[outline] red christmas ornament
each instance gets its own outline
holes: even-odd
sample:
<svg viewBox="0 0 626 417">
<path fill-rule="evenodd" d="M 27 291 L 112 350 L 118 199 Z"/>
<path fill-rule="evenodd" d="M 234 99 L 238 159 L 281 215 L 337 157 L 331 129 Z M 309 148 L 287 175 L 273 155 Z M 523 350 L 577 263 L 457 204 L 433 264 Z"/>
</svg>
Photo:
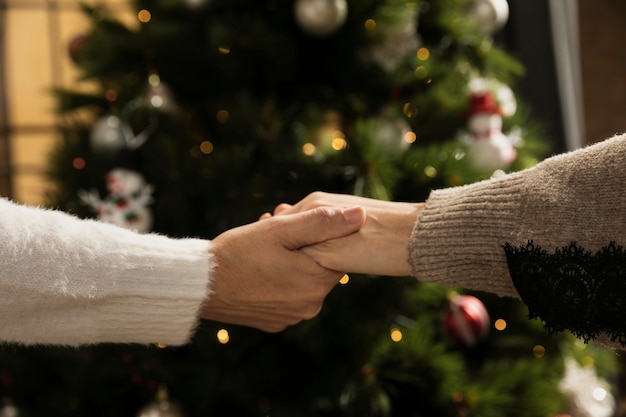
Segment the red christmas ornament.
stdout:
<svg viewBox="0 0 626 417">
<path fill-rule="evenodd" d="M 82 55 L 87 38 L 87 36 L 83 34 L 80 34 L 73 37 L 68 43 L 67 47 L 68 53 L 71 59 L 75 63 L 79 63 L 83 57 Z"/>
<path fill-rule="evenodd" d="M 484 305 L 478 298 L 468 295 L 457 295 L 450 300 L 450 302 L 443 312 L 443 326 L 445 333 L 451 337 L 457 343 L 467 346 L 473 346 L 486 337 L 489 331 L 490 323 L 489 315 Z"/>
</svg>

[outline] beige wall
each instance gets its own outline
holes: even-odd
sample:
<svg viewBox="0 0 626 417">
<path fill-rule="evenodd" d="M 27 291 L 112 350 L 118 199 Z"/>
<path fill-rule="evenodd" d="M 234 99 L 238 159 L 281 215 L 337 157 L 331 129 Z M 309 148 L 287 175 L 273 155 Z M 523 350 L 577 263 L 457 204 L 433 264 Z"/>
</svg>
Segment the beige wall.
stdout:
<svg viewBox="0 0 626 417">
<path fill-rule="evenodd" d="M 54 101 L 49 91 L 52 86 L 77 87 L 77 75 L 70 62 L 67 49 L 70 40 L 87 29 L 88 21 L 79 9 L 77 0 L 4 0 L 4 48 L 6 91 L 2 92 L 6 101 L 6 118 L 10 167 L 2 167 L 1 171 L 10 172 L 12 197 L 18 201 L 30 204 L 39 204 L 42 200 L 44 190 L 47 185 L 43 173 L 48 161 L 48 156 L 56 141 L 55 128 Z M 98 1 L 98 4 L 108 4 L 114 10 L 127 18 L 132 16 L 125 0 Z M 9 187 L 0 183 L 0 194 L 7 194 Z M 0 153 L 0 163 L 6 160 Z M 0 152 L 7 152 L 4 146 Z"/>
</svg>

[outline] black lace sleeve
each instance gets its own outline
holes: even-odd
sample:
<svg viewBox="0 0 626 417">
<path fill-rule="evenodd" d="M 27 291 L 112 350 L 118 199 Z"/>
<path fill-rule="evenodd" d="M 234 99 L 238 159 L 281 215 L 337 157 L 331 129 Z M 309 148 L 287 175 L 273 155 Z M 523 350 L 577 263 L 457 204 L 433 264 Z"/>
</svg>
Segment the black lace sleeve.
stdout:
<svg viewBox="0 0 626 417">
<path fill-rule="evenodd" d="M 558 249 L 552 254 L 530 241 L 525 245 L 514 247 L 508 243 L 504 247 L 511 277 L 521 299 L 528 307 L 530 317 L 543 319 L 547 330 L 551 333 L 568 330 L 585 341 L 594 340 L 602 333 L 608 334 L 613 342 L 617 342 L 626 348 L 626 253 L 622 247 L 612 242 L 594 255 L 575 243 Z"/>
</svg>

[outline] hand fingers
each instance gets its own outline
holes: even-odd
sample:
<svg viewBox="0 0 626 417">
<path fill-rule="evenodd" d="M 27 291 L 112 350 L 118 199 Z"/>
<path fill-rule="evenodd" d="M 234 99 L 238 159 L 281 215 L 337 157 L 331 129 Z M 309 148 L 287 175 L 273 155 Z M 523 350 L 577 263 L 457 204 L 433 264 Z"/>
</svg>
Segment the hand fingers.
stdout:
<svg viewBox="0 0 626 417">
<path fill-rule="evenodd" d="M 289 204 L 285 203 L 282 203 L 275 207 L 273 215 L 274 214 L 275 215 L 286 214 L 291 210 L 293 206 Z"/>
<path fill-rule="evenodd" d="M 283 239 L 287 248 L 293 250 L 332 239 L 345 236 L 353 233 L 360 229 L 366 217 L 365 210 L 361 207 L 351 207 L 346 209 L 323 208 L 318 208 L 284 217 L 284 221 L 289 223 L 288 227 L 281 228 L 284 232 Z"/>
<path fill-rule="evenodd" d="M 284 330 L 286 327 L 298 324 L 302 321 L 314 318 L 318 315 L 322 307 L 322 302 L 311 304 L 304 312 L 301 308 L 296 308 L 293 312 L 289 309 L 281 309 L 274 307 L 248 307 L 220 305 L 218 311 L 205 318 L 210 320 L 232 324 L 242 325 L 254 327 L 267 332 L 276 332 Z"/>
<path fill-rule="evenodd" d="M 259 218 L 258 220 L 264 220 L 272 217 L 272 214 L 270 213 L 263 213 Z"/>
</svg>

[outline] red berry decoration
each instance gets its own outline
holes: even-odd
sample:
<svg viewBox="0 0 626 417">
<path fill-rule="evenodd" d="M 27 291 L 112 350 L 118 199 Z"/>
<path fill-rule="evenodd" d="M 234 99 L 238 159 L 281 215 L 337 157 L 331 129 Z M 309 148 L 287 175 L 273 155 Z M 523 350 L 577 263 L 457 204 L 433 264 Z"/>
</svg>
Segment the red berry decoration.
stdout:
<svg viewBox="0 0 626 417">
<path fill-rule="evenodd" d="M 467 346 L 473 346 L 486 337 L 489 331 L 490 323 L 489 315 L 484 305 L 478 298 L 468 295 L 455 295 L 443 312 L 443 326 L 445 333 L 449 335 L 451 339 L 460 344 Z"/>
</svg>

